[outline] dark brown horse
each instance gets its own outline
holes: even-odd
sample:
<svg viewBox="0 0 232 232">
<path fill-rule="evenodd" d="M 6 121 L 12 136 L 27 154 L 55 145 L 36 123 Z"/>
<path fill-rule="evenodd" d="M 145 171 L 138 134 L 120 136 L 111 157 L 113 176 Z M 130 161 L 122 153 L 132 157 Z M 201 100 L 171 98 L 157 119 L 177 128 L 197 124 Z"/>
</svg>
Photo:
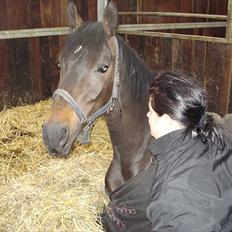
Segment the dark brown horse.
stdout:
<svg viewBox="0 0 232 232">
<path fill-rule="evenodd" d="M 105 185 L 110 198 L 110 202 L 102 216 L 105 227 L 109 231 L 113 232 L 123 230 L 129 232 L 151 231 L 151 227 L 146 215 L 146 209 L 149 198 L 151 184 L 156 171 L 147 148 L 151 138 L 150 131 L 146 116 L 148 109 L 148 85 L 155 75 L 143 62 L 134 51 L 127 45 L 123 39 L 116 35 L 117 21 L 118 14 L 115 5 L 109 0 L 104 13 L 103 23 L 83 23 L 74 5 L 71 1 L 68 8 L 69 21 L 73 31 L 67 39 L 60 57 L 61 74 L 58 88 L 54 93 L 51 113 L 43 129 L 43 136 L 45 144 L 52 155 L 66 156 L 70 151 L 76 138 L 82 134 L 82 142 L 88 141 L 89 129 L 97 117 L 104 115 L 106 120 L 113 148 L 113 158 L 105 178 Z M 230 124 L 232 119 L 230 116 Z"/>
<path fill-rule="evenodd" d="M 59 85 L 53 96 L 53 102 L 50 116 L 44 126 L 43 131 L 43 136 L 44 142 L 51 155 L 67 156 L 78 134 L 83 134 L 85 141 L 88 137 L 89 129 L 97 117 L 104 115 L 106 120 L 113 148 L 113 158 L 106 175 L 105 182 L 107 192 L 111 192 L 119 187 L 128 180 L 142 171 L 150 162 L 150 155 L 147 151 L 147 146 L 151 138 L 149 127 L 146 116 L 148 97 L 147 88 L 154 74 L 144 63 L 134 51 L 126 43 L 122 38 L 116 35 L 116 31 L 118 19 L 118 13 L 114 4 L 110 0 L 104 12 L 103 23 L 84 23 L 78 13 L 74 4 L 71 1 L 68 8 L 68 16 L 70 25 L 73 31 L 67 38 L 59 59 L 61 69 Z"/>
</svg>

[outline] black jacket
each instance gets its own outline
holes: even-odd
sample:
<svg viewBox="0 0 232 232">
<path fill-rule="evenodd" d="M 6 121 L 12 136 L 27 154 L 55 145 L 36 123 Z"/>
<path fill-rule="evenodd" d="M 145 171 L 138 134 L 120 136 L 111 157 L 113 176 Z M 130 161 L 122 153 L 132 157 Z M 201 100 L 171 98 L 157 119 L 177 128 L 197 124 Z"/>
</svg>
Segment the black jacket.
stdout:
<svg viewBox="0 0 232 232">
<path fill-rule="evenodd" d="M 159 232 L 217 232 L 221 231 L 232 232 L 232 152 L 231 143 L 227 141 L 225 149 L 222 152 L 214 147 L 209 148 L 206 144 L 202 143 L 199 136 L 185 135 L 183 130 L 178 130 L 161 137 L 151 144 L 150 149 L 159 164 L 152 187 L 150 197 L 150 203 L 147 209 L 147 216 L 152 223 L 152 231 Z"/>
</svg>

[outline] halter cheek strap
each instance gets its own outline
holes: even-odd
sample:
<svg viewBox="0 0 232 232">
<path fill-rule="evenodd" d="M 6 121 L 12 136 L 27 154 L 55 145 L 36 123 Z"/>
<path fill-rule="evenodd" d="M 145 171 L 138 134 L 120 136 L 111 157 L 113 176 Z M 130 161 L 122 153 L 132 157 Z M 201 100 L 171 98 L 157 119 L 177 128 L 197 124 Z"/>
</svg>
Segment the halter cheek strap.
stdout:
<svg viewBox="0 0 232 232">
<path fill-rule="evenodd" d="M 66 90 L 58 88 L 53 94 L 52 98 L 54 99 L 57 95 L 63 98 L 72 108 L 75 112 L 78 117 L 79 117 L 81 124 L 81 129 L 76 132 L 75 137 L 81 142 L 79 143 L 85 144 L 90 142 L 89 136 L 90 132 L 90 128 L 97 118 L 112 111 L 114 109 L 115 103 L 118 98 L 119 94 L 120 79 L 119 72 L 119 50 L 118 43 L 116 37 L 113 37 L 115 41 L 116 49 L 115 62 L 115 66 L 114 79 L 112 93 L 110 100 L 103 106 L 94 113 L 92 115 L 88 116 L 81 110 L 76 101 Z"/>
</svg>

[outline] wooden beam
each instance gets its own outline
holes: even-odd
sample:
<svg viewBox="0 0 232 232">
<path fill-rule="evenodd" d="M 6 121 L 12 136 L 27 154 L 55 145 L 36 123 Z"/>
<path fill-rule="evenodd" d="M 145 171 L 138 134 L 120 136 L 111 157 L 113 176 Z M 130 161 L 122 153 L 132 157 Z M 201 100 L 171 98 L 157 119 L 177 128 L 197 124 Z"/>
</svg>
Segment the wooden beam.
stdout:
<svg viewBox="0 0 232 232">
<path fill-rule="evenodd" d="M 0 39 L 26 38 L 27 36 L 28 38 L 35 37 L 53 36 L 60 35 L 66 35 L 70 33 L 70 28 L 68 27 L 58 27 L 56 28 L 41 28 L 33 29 L 11 30 L 4 30 L 0 31 Z M 125 27 L 121 24 L 118 28 L 117 32 L 120 34 L 140 35 L 143 36 L 162 37 L 169 38 L 186 39 L 202 41 L 213 42 L 218 43 L 226 43 L 230 44 L 232 43 L 232 39 L 228 39 L 216 37 L 199 36 L 195 35 L 187 35 L 170 33 L 156 32 L 133 30 L 133 31 L 128 28 L 123 28 Z M 156 27 L 157 30 L 166 29 L 168 28 L 173 29 L 174 25 L 166 24 L 160 25 L 162 24 L 158 24 Z M 209 26 L 207 27 L 213 26 L 212 24 L 206 25 L 208 24 L 200 25 L 203 27 Z M 183 23 L 181 26 L 177 25 L 178 29 L 183 28 Z M 216 24 L 215 22 L 215 26 L 223 26 L 223 24 Z M 190 25 L 189 25 L 184 24 L 185 28 L 189 28 Z M 154 30 L 154 26 L 153 24 L 153 28 Z"/>
<path fill-rule="evenodd" d="M 155 37 L 159 37 L 175 39 L 181 39 L 197 41 L 210 42 L 215 43 L 232 44 L 232 39 L 228 39 L 217 37 L 202 36 L 196 35 L 191 35 L 181 34 L 171 33 L 159 32 L 141 31 L 135 31 L 121 30 L 117 30 L 117 33 L 121 34 L 132 35 L 146 36 Z"/>
<path fill-rule="evenodd" d="M 225 15 L 221 15 L 205 14 L 187 13 L 169 12 L 119 12 L 119 15 L 124 16 L 153 16 L 170 17 L 181 17 L 194 18 L 209 19 L 222 20 L 226 20 L 227 18 L 227 16 Z"/>
<path fill-rule="evenodd" d="M 4 30 L 0 31 L 0 39 L 6 39 L 21 38 L 42 37 L 47 36 L 64 35 L 69 34 L 71 31 L 69 27 L 57 27 L 55 28 L 41 28 L 31 29 L 13 30 Z"/>
<path fill-rule="evenodd" d="M 139 30 L 145 31 L 150 30 L 163 30 L 176 29 L 180 29 L 201 28 L 226 27 L 227 23 L 225 22 L 197 22 L 193 23 L 169 23 L 151 24 L 126 24 L 120 25 L 118 26 L 118 30 L 138 31 Z"/>
</svg>

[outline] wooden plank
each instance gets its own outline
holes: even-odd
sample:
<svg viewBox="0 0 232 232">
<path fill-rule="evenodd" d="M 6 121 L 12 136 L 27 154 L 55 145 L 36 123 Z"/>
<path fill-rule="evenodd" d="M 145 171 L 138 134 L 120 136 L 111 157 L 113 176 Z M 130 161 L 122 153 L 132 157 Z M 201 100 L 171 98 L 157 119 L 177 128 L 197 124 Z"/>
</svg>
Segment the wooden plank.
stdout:
<svg viewBox="0 0 232 232">
<path fill-rule="evenodd" d="M 162 66 L 161 68 L 162 63 L 160 61 L 163 59 L 161 58 L 162 52 L 162 39 L 158 38 L 148 37 L 146 37 L 145 52 L 145 60 L 149 65 L 150 67 L 156 71 L 162 70 Z M 140 11 L 146 12 L 151 11 L 158 11 L 158 6 L 157 1 L 146 1 L 140 0 L 140 8 L 137 9 Z M 160 18 L 150 16 L 146 17 L 138 17 L 138 23 L 157 23 L 159 19 Z"/>
<path fill-rule="evenodd" d="M 89 17 L 89 21 L 97 21 L 97 2 L 95 1 L 89 0 L 91 1 L 88 1 L 89 6 L 88 7 L 89 11 L 88 13 Z M 106 6 L 106 3 L 105 4 Z"/>
<path fill-rule="evenodd" d="M 174 12 L 180 12 L 181 10 L 181 1 L 166 0 L 166 1 L 159 0 L 157 3 L 158 5 L 158 11 L 169 12 L 167 11 Z M 168 16 L 170 17 L 162 17 L 160 18 L 160 22 L 165 23 L 175 22 L 179 22 L 180 20 L 180 18 L 178 17 L 172 17 Z"/>
<path fill-rule="evenodd" d="M 185 29 L 189 29 L 193 28 L 193 29 L 197 28 L 201 28 L 226 27 L 226 22 L 201 22 L 197 23 L 196 22 L 192 23 L 165 23 L 147 24 L 125 24 L 119 25 L 118 29 L 121 30 L 125 30 L 125 29 L 129 31 L 140 30 L 144 30 L 142 31 L 149 30 L 153 30 L 151 31 L 158 30 L 166 30 Z"/>
<path fill-rule="evenodd" d="M 10 80 L 9 87 L 11 91 L 12 104 L 21 104 L 24 102 L 30 102 L 31 98 L 31 80 L 30 73 L 29 50 L 29 46 L 28 39 L 16 39 L 9 41 L 10 46 L 9 49 L 9 76 Z M 28 0 L 16 1 L 12 0 L 8 0 L 7 3 L 8 25 L 8 29 L 18 29 L 31 28 L 31 23 L 30 4 L 28 4 Z"/>
<path fill-rule="evenodd" d="M 152 45 L 152 38 L 147 37 L 141 38 L 143 37 L 139 37 L 133 36 L 135 42 L 137 39 L 137 46 L 136 50 L 137 50 L 141 58 L 150 66 L 152 66 L 153 60 L 152 61 L 153 53 L 153 47 L 151 51 L 150 48 L 149 44 Z M 141 11 L 147 11 L 148 7 L 151 10 L 153 10 L 154 5 L 154 1 L 145 1 L 139 0 L 136 5 L 132 6 L 132 4 L 130 4 L 130 8 L 129 10 L 134 12 Z M 131 21 L 138 24 L 145 23 L 150 21 L 150 17 L 130 17 Z"/>
<path fill-rule="evenodd" d="M 43 98 L 50 97 L 52 94 L 51 83 L 50 68 L 50 59 L 49 54 L 50 56 L 49 47 L 49 38 L 47 37 L 42 37 L 40 40 L 41 61 L 41 78 L 42 94 Z"/>
<path fill-rule="evenodd" d="M 42 66 L 41 70 L 42 78 L 41 82 L 42 86 L 42 93 L 45 98 L 51 95 L 56 88 L 59 78 L 59 69 L 57 65 L 58 64 L 59 44 L 59 37 L 52 36 L 54 37 L 47 37 L 41 38 L 40 43 L 41 54 Z M 55 27 L 59 26 L 61 22 L 60 17 L 61 5 L 59 1 L 52 1 L 40 0 L 41 10 L 41 21 L 42 27 Z"/>
<path fill-rule="evenodd" d="M 59 72 L 60 70 L 58 66 L 59 48 L 59 37 L 55 36 L 50 36 L 49 38 L 50 56 L 50 69 L 51 87 L 51 91 L 54 92 L 57 87 L 59 79 Z M 60 5 L 59 0 L 53 2 L 53 7 L 52 16 L 51 16 L 53 20 L 54 26 L 59 26 L 60 24 Z"/>
<path fill-rule="evenodd" d="M 8 21 L 7 6 L 7 0 L 3 0 L 1 1 L 0 14 L 0 30 L 7 30 L 8 28 Z"/>
<path fill-rule="evenodd" d="M 222 116 L 223 115 L 229 112 L 232 113 L 232 111 L 230 107 L 229 109 L 229 105 L 232 104 L 232 87 L 231 89 L 232 83 L 232 45 L 227 45 L 224 50 L 224 54 L 222 58 L 223 65 L 224 69 L 223 76 L 221 80 L 221 85 L 219 93 L 218 105 L 220 106 L 219 108 L 219 112 Z M 229 110 L 230 108 L 230 112 Z"/>
<path fill-rule="evenodd" d="M 216 10 L 217 13 L 220 14 L 227 14 L 227 6 L 228 0 L 217 0 L 218 2 L 218 8 Z M 214 35 L 216 36 L 221 36 L 226 34 L 226 28 L 218 28 L 217 30 L 217 34 Z M 214 1 L 212 0 L 211 1 L 211 5 L 214 5 Z"/>
<path fill-rule="evenodd" d="M 41 27 L 43 28 L 52 27 L 51 25 L 55 24 L 53 23 L 52 14 L 52 10 L 53 6 L 52 1 L 42 0 L 40 0 L 40 4 L 41 20 Z"/>
<path fill-rule="evenodd" d="M 114 1 L 117 7 L 117 10 L 120 11 L 124 9 L 128 9 L 124 7 L 123 4 L 124 3 L 127 1 L 120 0 L 116 0 Z M 126 19 L 129 17 L 119 16 L 119 21 L 118 22 L 119 24 L 124 23 L 126 23 Z"/>
<path fill-rule="evenodd" d="M 49 60 L 50 68 L 50 74 L 51 92 L 53 93 L 57 87 L 59 80 L 59 72 L 60 70 L 58 66 L 59 49 L 59 38 L 57 37 L 49 37 L 50 55 L 49 53 L 50 61 Z"/>
<path fill-rule="evenodd" d="M 140 0 L 139 4 L 138 5 L 139 9 L 138 7 L 137 11 L 141 11 L 145 12 L 150 11 L 154 11 L 154 7 L 158 6 L 157 5 L 154 1 L 155 0 Z M 145 17 L 139 17 L 139 19 L 138 17 L 139 23 L 149 23 L 154 22 L 154 23 L 157 21 L 154 21 L 154 17 L 147 16 Z"/>
<path fill-rule="evenodd" d="M 207 43 L 205 42 L 196 41 L 192 41 L 192 50 L 191 69 L 191 75 L 195 78 L 200 82 L 201 82 L 204 87 L 205 87 L 206 83 L 205 77 L 206 61 L 207 47 Z"/>
<path fill-rule="evenodd" d="M 6 91 L 5 90 L 9 87 L 7 86 L 8 82 L 8 65 L 9 67 L 8 60 L 8 42 L 6 41 L 0 41 L 0 49 L 1 53 L 0 64 L 1 62 L 0 69 L 0 92 Z"/>
<path fill-rule="evenodd" d="M 141 41 L 139 44 L 139 37 L 135 36 L 129 36 L 125 35 L 124 38 L 126 40 L 130 47 L 131 47 L 138 52 L 139 55 L 143 57 L 142 53 L 141 55 L 140 52 L 139 47 L 143 46 L 143 51 L 144 49 L 144 43 L 143 45 L 141 44 L 145 41 Z M 130 11 L 132 9 L 137 10 L 137 2 L 129 1 L 118 0 L 117 3 L 117 7 L 119 11 L 123 9 L 124 10 Z M 137 23 L 137 22 L 136 18 L 128 17 L 119 17 L 119 22 L 122 23 L 128 24 L 129 23 Z"/>
<path fill-rule="evenodd" d="M 182 69 L 182 65 L 183 61 L 182 62 L 183 56 L 183 54 L 181 49 L 181 45 L 182 45 L 180 40 L 172 40 L 171 47 L 171 54 L 172 58 L 171 63 L 171 69 L 172 71 L 176 71 L 178 72 Z"/>
<path fill-rule="evenodd" d="M 222 62 L 222 68 L 223 66 L 222 74 L 220 82 L 219 94 L 218 101 L 218 110 L 219 114 L 223 116 L 224 115 L 229 112 L 229 105 L 231 104 L 232 98 L 232 94 L 231 96 L 232 90 L 231 91 L 232 82 L 232 56 L 232 46 L 230 45 L 226 45 L 228 46 L 224 46 L 222 57 L 221 56 Z"/>
<path fill-rule="evenodd" d="M 29 41 L 29 50 L 30 68 L 31 86 L 31 87 L 33 94 L 33 101 L 43 99 L 42 85 L 41 81 L 42 77 L 41 66 L 42 68 L 41 59 L 40 40 L 41 39 L 35 38 L 31 38 Z"/>
<path fill-rule="evenodd" d="M 193 52 L 192 50 L 194 49 L 193 45 L 193 41 L 189 40 L 181 40 L 182 59 L 182 65 L 181 65 L 183 72 L 185 72 L 187 74 L 192 75 L 192 63 L 193 55 L 192 57 Z"/>
<path fill-rule="evenodd" d="M 61 27 L 65 27 L 69 26 L 68 18 L 67 9 L 69 0 L 60 0 L 60 25 Z M 65 36 L 59 36 L 59 40 L 60 48 L 62 48 L 64 44 Z"/>
<path fill-rule="evenodd" d="M 61 27 L 65 27 L 69 26 L 68 19 L 67 7 L 68 7 L 69 0 L 60 0 L 60 15 L 59 13 L 60 21 L 60 25 Z"/>
<path fill-rule="evenodd" d="M 156 58 L 156 65 L 159 71 L 161 71 L 166 70 L 164 71 L 176 70 L 175 60 L 179 59 L 179 54 L 175 53 L 173 49 L 174 48 L 176 44 L 175 42 L 176 40 L 161 38 L 153 38 L 155 42 L 156 50 L 156 54 L 155 52 Z M 171 0 L 165 1 L 159 0 L 154 3 L 155 5 L 154 9 L 155 11 L 159 11 L 166 12 L 166 11 L 173 12 L 179 12 L 180 4 L 180 0 L 179 2 L 169 1 Z M 177 18 L 172 16 L 168 16 L 162 17 L 164 16 L 158 16 L 155 22 L 158 23 L 175 23 L 177 22 Z M 162 32 L 167 32 L 167 29 L 170 29 L 168 28 Z M 168 31 L 174 31 L 172 29 Z M 149 18 L 152 20 L 152 17 Z M 153 19 L 154 21 L 154 16 Z"/>
<path fill-rule="evenodd" d="M 219 92 L 218 104 L 220 105 L 219 112 L 222 116 L 223 115 L 228 112 L 230 102 L 232 101 L 232 97 L 231 92 L 232 92 L 231 88 L 232 76 L 232 45 L 227 45 L 225 51 L 225 56 L 222 58 L 224 62 L 223 61 L 224 67 L 224 75 L 222 76 L 220 89 Z M 226 38 L 228 39 L 232 39 L 232 0 L 228 0 L 228 7 L 227 11 L 228 13 L 227 20 L 228 26 L 227 24 L 226 34 Z"/>
<path fill-rule="evenodd" d="M 193 0 L 192 8 L 192 12 L 196 13 L 205 14 L 207 13 L 207 1 L 205 0 L 204 1 L 200 0 Z M 203 35 L 203 29 L 193 29 L 193 33 L 196 35 Z M 193 19 L 193 22 L 205 22 L 205 19 Z"/>
<path fill-rule="evenodd" d="M 70 28 L 68 27 L 55 27 L 51 28 L 47 27 L 48 28 L 40 28 L 28 29 L 10 30 L 4 30 L 0 31 L 0 39 L 6 39 L 23 38 L 42 37 L 46 36 L 50 36 L 65 35 L 70 33 Z"/>
<path fill-rule="evenodd" d="M 36 101 L 42 99 L 42 88 L 41 81 L 42 77 L 41 70 L 41 59 L 40 42 L 40 38 L 29 38 L 29 53 L 30 69 L 31 85 L 33 96 L 33 101 Z M 40 5 L 40 1 L 36 0 L 31 0 L 31 24 L 32 28 L 40 28 L 41 26 L 41 21 L 40 14 L 41 16 Z"/>
<path fill-rule="evenodd" d="M 134 35 L 146 36 L 157 37 L 169 38 L 176 39 L 190 40 L 197 41 L 201 41 L 214 43 L 231 44 L 232 44 L 232 40 L 227 40 L 229 39 L 215 37 L 205 36 L 194 35 L 180 34 L 174 33 L 160 32 L 142 31 L 135 31 L 121 30 L 117 30 L 117 33 L 121 34 Z"/>
<path fill-rule="evenodd" d="M 11 29 L 23 29 L 30 28 L 30 5 L 28 4 L 28 0 L 22 0 L 18 1 L 12 0 L 8 0 L 7 3 L 8 24 L 8 30 Z"/>
<path fill-rule="evenodd" d="M 51 81 L 50 62 L 50 50 L 49 37 L 44 37 L 40 38 L 41 61 L 41 78 L 42 94 L 43 98 L 50 97 L 52 94 L 51 85 L 52 79 Z M 55 1 L 40 0 L 41 20 L 41 27 L 45 28 L 50 27 L 55 24 L 54 23 L 52 17 L 52 8 L 54 7 L 53 2 Z"/>
<path fill-rule="evenodd" d="M 193 55 L 192 57 L 194 48 L 193 43 L 194 45 L 193 41 L 189 40 L 182 40 L 180 44 L 180 48 L 182 51 L 182 57 L 183 55 L 182 62 L 182 70 L 187 74 L 193 76 L 192 69 L 192 63 L 194 58 Z M 192 8 L 193 1 L 191 0 L 187 1 L 183 0 L 181 0 L 180 8 L 180 12 L 191 12 Z M 192 34 L 192 29 L 190 28 L 185 28 L 187 29 L 177 30 L 173 30 L 174 32 L 186 34 Z M 181 17 L 179 20 L 179 23 L 190 23 L 190 24 L 195 22 L 192 22 L 192 18 L 185 18 Z"/>
<path fill-rule="evenodd" d="M 9 88 L 11 89 L 11 94 L 12 100 L 14 104 L 13 105 L 18 104 L 16 105 L 21 104 L 25 102 L 30 102 L 31 98 L 31 80 L 30 76 L 29 59 L 28 40 L 26 39 L 17 39 L 9 41 L 10 46 L 9 51 L 9 55 L 10 59 L 9 64 L 9 72 L 10 84 Z"/>
<path fill-rule="evenodd" d="M 173 41 L 172 39 L 168 39 L 160 38 L 159 46 L 161 46 L 162 47 L 160 51 L 161 53 L 159 59 L 161 70 L 165 70 L 167 71 L 171 70 L 172 66 L 172 55 L 170 55 L 172 51 L 172 45 Z"/>
<path fill-rule="evenodd" d="M 146 62 L 150 65 L 148 66 L 152 67 L 153 59 L 155 50 L 154 52 L 153 42 L 152 44 L 152 38 L 150 37 L 146 37 L 145 40 L 144 50 L 144 54 L 143 57 L 144 55 Z"/>
<path fill-rule="evenodd" d="M 9 56 L 9 45 L 8 41 L 4 40 L 0 40 L 0 49 L 1 53 L 0 60 L 0 110 L 8 103 L 8 99 L 9 83 L 9 62 L 8 64 Z M 3 30 L 8 28 L 7 5 L 7 0 L 3 0 L 2 2 L 1 0 L 0 15 L 0 30 Z"/>
<path fill-rule="evenodd" d="M 222 85 L 221 86 L 221 81 L 223 78 L 223 70 L 222 57 L 224 52 L 223 45 L 218 46 L 220 45 L 212 44 L 208 43 L 207 54 L 207 59 L 205 65 L 206 69 L 205 74 L 205 86 L 208 92 L 208 96 L 209 102 L 208 101 L 209 110 L 221 114 L 220 109 L 220 107 L 218 103 L 219 95 L 219 90 L 221 89 Z"/>
<path fill-rule="evenodd" d="M 217 12 L 218 8 L 218 0 L 214 0 L 214 1 L 213 5 L 211 0 L 207 0 L 208 5 L 207 6 L 207 14 L 215 12 Z M 203 32 L 204 35 L 209 36 L 216 36 L 217 32 L 218 32 L 218 28 L 205 28 Z M 207 22 L 210 21 L 212 20 L 207 20 Z"/>
<path fill-rule="evenodd" d="M 192 18 L 208 19 L 225 20 L 227 19 L 227 16 L 225 15 L 203 14 L 189 13 L 171 12 L 144 12 L 138 11 L 140 12 L 119 12 L 119 15 L 122 16 L 157 16 L 164 17 L 162 16 L 169 17 L 175 17 Z M 187 4 L 183 4 L 182 6 L 186 5 Z M 188 12 L 186 11 L 181 11 L 184 12 Z M 189 1 L 190 3 L 192 2 L 190 1 Z"/>
<path fill-rule="evenodd" d="M 228 11 L 227 9 L 228 14 L 227 23 L 226 38 L 232 39 L 232 0 L 228 0 Z"/>
<path fill-rule="evenodd" d="M 89 21 L 88 6 L 88 1 L 82 1 L 81 4 L 81 8 L 80 13 L 81 11 L 82 19 L 85 21 Z"/>
<path fill-rule="evenodd" d="M 31 14 L 30 21 L 31 19 L 30 25 L 31 23 L 31 28 L 41 28 L 41 18 L 40 16 L 41 14 L 40 1 L 36 0 L 30 0 L 30 10 Z"/>
</svg>

